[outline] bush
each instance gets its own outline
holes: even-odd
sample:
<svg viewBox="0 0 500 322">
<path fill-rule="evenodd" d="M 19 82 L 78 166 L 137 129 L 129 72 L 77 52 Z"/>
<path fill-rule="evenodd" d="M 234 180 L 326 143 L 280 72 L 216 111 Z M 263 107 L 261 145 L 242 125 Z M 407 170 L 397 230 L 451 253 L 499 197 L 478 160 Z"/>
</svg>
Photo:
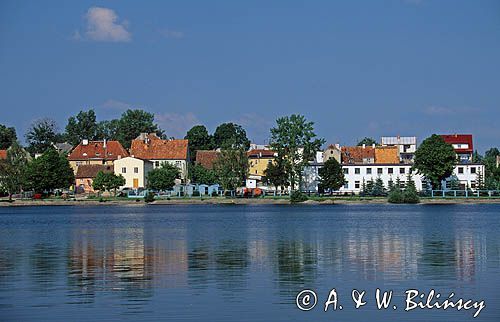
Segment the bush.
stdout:
<svg viewBox="0 0 500 322">
<path fill-rule="evenodd" d="M 402 191 L 398 189 L 395 189 L 389 193 L 388 198 L 388 202 L 391 203 L 395 203 L 399 204 L 400 203 L 404 203 L 404 199 Z"/>
<path fill-rule="evenodd" d="M 153 192 L 148 192 L 145 197 L 144 200 L 146 203 L 150 203 L 154 201 L 154 196 L 155 196 Z"/>
<path fill-rule="evenodd" d="M 419 196 L 417 191 L 414 191 L 410 189 L 408 189 L 404 191 L 403 194 L 404 203 L 413 204 L 419 203 L 420 201 Z"/>
<path fill-rule="evenodd" d="M 303 202 L 307 200 L 309 200 L 308 199 L 307 195 L 299 191 L 293 191 L 290 195 L 290 199 L 291 203 L 298 203 Z"/>
</svg>

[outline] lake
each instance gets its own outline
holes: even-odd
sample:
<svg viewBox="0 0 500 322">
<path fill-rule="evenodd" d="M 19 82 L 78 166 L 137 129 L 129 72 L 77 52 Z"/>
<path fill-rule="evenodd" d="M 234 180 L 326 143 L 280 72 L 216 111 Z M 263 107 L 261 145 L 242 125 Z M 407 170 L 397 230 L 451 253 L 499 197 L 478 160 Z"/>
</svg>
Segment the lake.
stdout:
<svg viewBox="0 0 500 322">
<path fill-rule="evenodd" d="M 156 321 L 160 320 L 185 321 L 391 321 L 500 321 L 500 205 L 265 205 L 245 206 L 213 205 L 141 206 L 0 207 L 0 321 L 110 321 L 125 320 Z M 433 288 L 444 299 L 454 292 L 453 300 L 484 300 L 485 307 L 474 320 L 475 309 L 416 309 L 405 311 L 405 290 L 417 289 L 427 294 Z M 313 290 L 317 296 L 317 305 L 308 311 L 299 310 L 296 303 L 297 294 L 305 289 Z M 388 309 L 377 310 L 375 294 L 377 289 L 394 292 Z M 365 292 L 365 305 L 355 310 L 351 294 L 353 289 Z M 332 288 L 337 293 L 336 311 L 331 304 L 325 313 L 324 305 Z M 310 295 L 309 300 L 298 297 L 300 303 L 311 305 L 314 297 Z"/>
</svg>

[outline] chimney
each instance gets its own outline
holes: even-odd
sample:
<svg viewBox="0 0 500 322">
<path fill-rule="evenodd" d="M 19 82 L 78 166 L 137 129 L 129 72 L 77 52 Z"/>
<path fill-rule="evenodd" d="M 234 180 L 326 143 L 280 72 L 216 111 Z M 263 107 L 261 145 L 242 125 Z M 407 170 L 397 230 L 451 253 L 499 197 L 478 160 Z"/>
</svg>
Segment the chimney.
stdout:
<svg viewBox="0 0 500 322">
<path fill-rule="evenodd" d="M 372 143 L 372 148 L 375 148 L 376 146 L 375 142 L 373 145 Z"/>
<path fill-rule="evenodd" d="M 107 142 L 105 138 L 103 141 L 103 147 L 105 150 L 107 146 Z"/>
<path fill-rule="evenodd" d="M 82 145 L 86 146 L 87 145 L 89 144 L 89 140 L 87 139 L 83 139 L 82 141 Z"/>
<path fill-rule="evenodd" d="M 366 148 L 366 144 L 363 144 L 362 147 L 364 150 Z"/>
</svg>

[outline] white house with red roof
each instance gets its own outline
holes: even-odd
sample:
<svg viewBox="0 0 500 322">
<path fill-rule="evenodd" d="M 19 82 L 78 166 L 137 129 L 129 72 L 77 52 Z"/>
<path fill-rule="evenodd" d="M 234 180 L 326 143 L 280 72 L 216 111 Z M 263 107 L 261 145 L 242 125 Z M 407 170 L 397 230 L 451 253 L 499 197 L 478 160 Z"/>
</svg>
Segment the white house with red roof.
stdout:
<svg viewBox="0 0 500 322">
<path fill-rule="evenodd" d="M 152 162 L 154 168 L 160 167 L 162 163 L 169 163 L 179 168 L 182 180 L 186 180 L 188 176 L 188 163 L 189 159 L 188 144 L 188 140 L 164 140 L 160 138 L 153 133 L 148 134 L 143 132 L 138 138 L 132 140 L 130 151 L 132 157 Z"/>
<path fill-rule="evenodd" d="M 448 134 L 446 135 L 441 135 L 445 142 L 452 145 L 458 157 L 459 163 L 468 163 L 472 162 L 473 151 L 473 138 L 471 134 Z"/>
</svg>

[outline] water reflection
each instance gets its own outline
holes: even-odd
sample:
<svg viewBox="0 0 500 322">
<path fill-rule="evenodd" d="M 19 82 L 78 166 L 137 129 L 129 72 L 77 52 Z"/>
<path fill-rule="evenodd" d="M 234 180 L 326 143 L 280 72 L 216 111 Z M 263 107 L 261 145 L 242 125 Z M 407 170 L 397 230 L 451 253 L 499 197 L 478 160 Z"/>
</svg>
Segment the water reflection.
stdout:
<svg viewBox="0 0 500 322">
<path fill-rule="evenodd" d="M 485 271 L 489 263 L 498 269 L 499 255 L 499 236 L 491 234 L 487 227 L 441 226 L 442 234 L 434 227 L 430 233 L 418 214 L 413 213 L 414 219 L 411 228 L 393 220 L 393 214 L 388 218 L 379 213 L 376 219 L 370 211 L 365 213 L 366 218 L 354 220 L 348 212 L 332 217 L 331 213 L 317 213 L 317 220 L 324 221 L 319 225 L 309 218 L 309 222 L 277 216 L 273 208 L 257 213 L 259 220 L 253 222 L 248 214 L 245 221 L 232 221 L 229 225 L 218 225 L 211 221 L 230 214 L 213 214 L 200 221 L 195 215 L 184 214 L 181 219 L 162 213 L 161 220 L 156 217 L 138 216 L 125 223 L 115 221 L 87 223 L 79 213 L 70 225 L 62 224 L 53 228 L 64 236 L 55 241 L 47 241 L 47 236 L 20 245 L 15 242 L 25 240 L 26 229 L 18 229 L 15 224 L 3 225 L 0 232 L 0 261 L 1 305 L 12 304 L 6 297 L 19 279 L 14 277 L 25 273 L 36 293 L 58 288 L 64 290 L 64 303 L 71 305 L 90 305 L 103 295 L 114 297 L 134 315 L 146 312 L 148 303 L 155 300 L 157 290 L 181 290 L 193 295 L 200 295 L 215 287 L 226 299 L 237 301 L 241 293 L 260 287 L 275 288 L 280 297 L 279 302 L 289 303 L 300 289 L 327 281 L 333 276 L 344 283 L 364 281 L 445 281 L 449 280 L 473 283 L 478 275 Z M 33 239 L 40 228 L 33 224 L 28 230 Z"/>
</svg>

